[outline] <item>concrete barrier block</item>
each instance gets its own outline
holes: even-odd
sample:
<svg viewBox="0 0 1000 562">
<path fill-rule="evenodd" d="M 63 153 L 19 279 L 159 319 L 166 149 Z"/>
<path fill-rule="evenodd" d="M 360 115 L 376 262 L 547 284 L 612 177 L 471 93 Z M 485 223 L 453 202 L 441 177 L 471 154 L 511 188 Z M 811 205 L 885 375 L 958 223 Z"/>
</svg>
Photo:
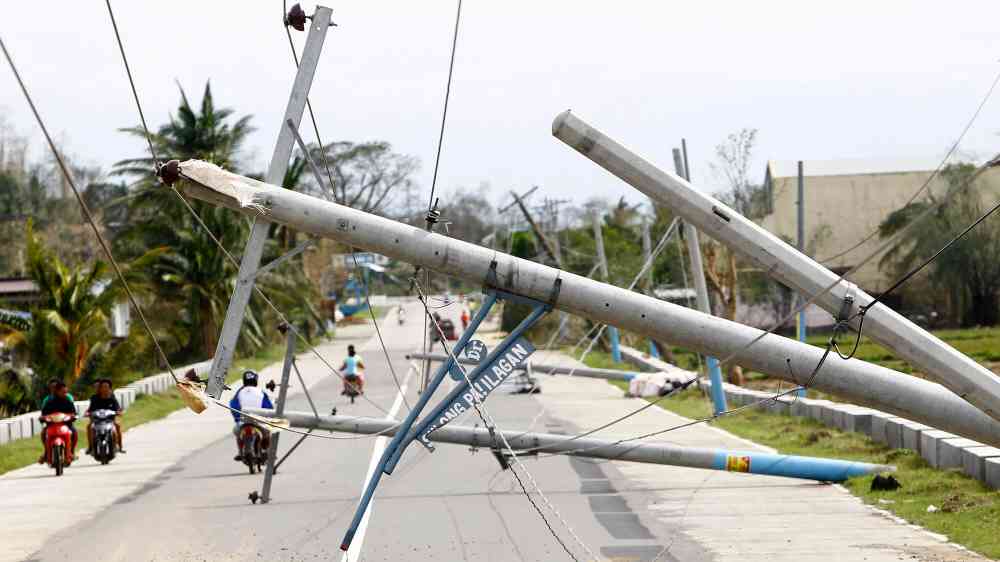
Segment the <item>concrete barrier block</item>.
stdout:
<svg viewBox="0 0 1000 562">
<path fill-rule="evenodd" d="M 966 438 L 955 438 L 951 439 L 945 439 L 939 442 L 938 453 L 938 468 L 963 468 L 963 463 L 962 452 L 964 448 L 984 446 L 980 443 Z"/>
<path fill-rule="evenodd" d="M 809 401 L 803 398 L 800 398 L 791 402 L 789 407 L 790 415 L 797 417 L 808 417 Z"/>
<path fill-rule="evenodd" d="M 866 434 L 870 434 L 870 427 L 872 415 L 872 411 L 866 408 L 850 405 L 844 405 L 840 407 L 841 415 L 839 429 L 849 432 L 854 432 Z"/>
<path fill-rule="evenodd" d="M 879 415 L 872 417 L 871 430 L 870 438 L 874 441 L 887 446 L 888 442 L 886 435 L 886 426 L 888 421 L 894 417 L 890 415 L 880 412 Z"/>
<path fill-rule="evenodd" d="M 980 446 L 978 447 L 969 447 L 962 450 L 962 468 L 964 473 L 971 477 L 981 481 L 985 481 L 986 475 L 985 460 L 991 458 L 996 458 L 1000 457 L 1000 449 L 989 446 Z"/>
<path fill-rule="evenodd" d="M 10 432 L 9 427 L 10 421 L 6 420 L 0 420 L 0 445 L 7 444 L 10 440 Z"/>
<path fill-rule="evenodd" d="M 985 462 L 985 478 L 984 482 L 993 489 L 1000 489 L 1000 458 L 988 458 Z"/>
<path fill-rule="evenodd" d="M 22 431 L 22 425 L 19 421 L 11 419 L 7 423 L 8 428 L 9 432 L 9 441 L 14 441 L 20 439 L 24 437 Z"/>
<path fill-rule="evenodd" d="M 22 427 L 22 437 L 31 437 L 37 434 L 34 427 L 30 414 L 23 414 L 20 416 L 18 416 L 18 420 Z"/>
<path fill-rule="evenodd" d="M 885 436 L 885 444 L 891 448 L 903 448 L 902 431 L 902 426 L 909 421 L 903 418 L 893 417 L 886 420 L 884 428 Z"/>
<path fill-rule="evenodd" d="M 920 453 L 922 458 L 927 461 L 930 466 L 937 468 L 939 467 L 939 450 L 941 441 L 958 437 L 953 434 L 940 430 L 933 429 L 920 432 Z"/>
<path fill-rule="evenodd" d="M 921 444 L 920 436 L 923 431 L 928 431 L 934 429 L 929 426 L 908 420 L 906 423 L 901 424 L 900 429 L 901 429 L 902 447 L 919 453 Z"/>
<path fill-rule="evenodd" d="M 843 418 L 838 404 L 833 403 L 820 408 L 820 421 L 825 425 L 832 428 L 838 427 L 838 422 Z"/>
<path fill-rule="evenodd" d="M 826 400 L 812 400 L 806 410 L 809 418 L 822 422 L 824 410 L 834 403 Z"/>
</svg>

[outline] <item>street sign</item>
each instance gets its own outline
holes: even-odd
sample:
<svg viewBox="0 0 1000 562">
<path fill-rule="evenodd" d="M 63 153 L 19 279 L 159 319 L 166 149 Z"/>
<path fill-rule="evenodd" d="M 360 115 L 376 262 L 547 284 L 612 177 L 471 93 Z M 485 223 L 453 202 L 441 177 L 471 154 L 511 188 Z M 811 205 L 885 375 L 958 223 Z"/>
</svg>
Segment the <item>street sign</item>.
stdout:
<svg viewBox="0 0 1000 562">
<path fill-rule="evenodd" d="M 470 340 L 462 352 L 461 356 L 473 362 L 477 365 L 481 364 L 488 354 L 488 349 L 485 343 L 480 340 Z M 452 379 L 456 381 L 463 381 L 464 375 L 461 368 L 457 362 L 453 362 L 449 369 L 449 373 Z M 466 369 L 467 372 L 472 369 Z"/>
<path fill-rule="evenodd" d="M 430 446 L 429 435 L 434 431 L 473 408 L 475 404 L 483 402 L 488 394 L 500 385 L 511 373 L 520 368 L 524 362 L 536 349 L 525 337 L 519 337 L 508 348 L 505 352 L 491 359 L 490 363 L 482 364 L 469 373 L 471 386 L 467 391 L 456 397 L 449 404 L 438 410 L 440 414 L 418 437 L 424 445 Z"/>
</svg>

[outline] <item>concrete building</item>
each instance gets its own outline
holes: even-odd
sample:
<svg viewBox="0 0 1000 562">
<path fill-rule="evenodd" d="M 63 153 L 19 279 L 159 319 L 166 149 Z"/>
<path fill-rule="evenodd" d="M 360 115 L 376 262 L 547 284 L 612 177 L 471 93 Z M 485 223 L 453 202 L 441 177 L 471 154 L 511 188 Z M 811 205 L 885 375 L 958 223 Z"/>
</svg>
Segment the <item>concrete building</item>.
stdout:
<svg viewBox="0 0 1000 562">
<path fill-rule="evenodd" d="M 864 160 L 805 161 L 803 165 L 805 209 L 804 213 L 806 252 L 836 273 L 843 273 L 876 250 L 881 242 L 878 234 L 846 254 L 837 256 L 865 239 L 891 213 L 900 208 L 928 181 L 939 164 L 940 159 L 902 160 Z M 794 245 L 797 240 L 798 174 L 797 161 L 768 161 L 764 182 L 767 215 L 760 221 L 762 226 Z M 870 293 L 878 293 L 892 282 L 892 273 L 880 271 L 877 257 L 852 275 L 852 280 Z M 1000 193 L 1000 169 L 990 169 L 978 180 L 976 188 L 988 187 Z M 929 189 L 942 194 L 947 187 L 945 180 L 938 176 L 931 181 Z"/>
</svg>

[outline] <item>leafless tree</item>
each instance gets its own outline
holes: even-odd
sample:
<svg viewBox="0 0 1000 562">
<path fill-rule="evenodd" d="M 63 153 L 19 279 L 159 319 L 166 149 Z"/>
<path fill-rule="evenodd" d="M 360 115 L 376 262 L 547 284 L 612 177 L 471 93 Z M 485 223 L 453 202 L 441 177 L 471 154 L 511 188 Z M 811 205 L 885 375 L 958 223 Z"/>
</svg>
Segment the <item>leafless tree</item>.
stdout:
<svg viewBox="0 0 1000 562">
<path fill-rule="evenodd" d="M 311 193 L 347 206 L 370 212 L 385 212 L 397 196 L 408 190 L 412 185 L 411 175 L 419 169 L 419 161 L 415 157 L 394 152 L 390 144 L 382 141 L 355 143 L 345 141 L 330 143 L 322 149 L 312 148 L 313 156 L 324 175 L 324 184 L 329 184 L 330 177 L 326 177 L 328 167 L 333 183 L 332 191 L 310 183 L 306 187 Z"/>
</svg>

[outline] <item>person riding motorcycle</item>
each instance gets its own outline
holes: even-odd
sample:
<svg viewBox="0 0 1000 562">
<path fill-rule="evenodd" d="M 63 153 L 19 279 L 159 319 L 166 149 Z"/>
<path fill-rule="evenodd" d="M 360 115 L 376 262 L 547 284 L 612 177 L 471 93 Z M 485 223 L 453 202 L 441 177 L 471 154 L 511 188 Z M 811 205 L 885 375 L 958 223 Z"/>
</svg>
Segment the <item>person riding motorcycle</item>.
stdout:
<svg viewBox="0 0 1000 562">
<path fill-rule="evenodd" d="M 44 401 L 44 405 L 41 411 L 41 416 L 44 417 L 54 413 L 62 413 L 74 416 L 77 414 L 74 402 L 69 397 L 68 388 L 62 381 L 58 381 L 54 386 L 54 394 Z M 78 437 L 77 431 L 72 423 L 67 424 L 72 434 L 70 449 L 73 459 L 77 459 L 75 449 L 77 445 Z M 39 464 L 43 464 L 45 460 L 44 439 L 42 455 L 39 460 Z"/>
<path fill-rule="evenodd" d="M 364 384 L 363 371 L 365 367 L 364 363 L 360 356 L 356 354 L 355 346 L 349 345 L 347 350 L 348 354 L 340 368 L 341 373 L 343 374 L 344 385 L 341 395 L 347 395 L 351 386 L 355 388 L 359 394 L 363 394 Z"/>
<path fill-rule="evenodd" d="M 123 453 L 127 452 L 123 448 L 123 434 L 121 425 L 119 420 L 123 410 L 112 390 L 112 381 L 109 379 L 99 379 L 97 382 L 97 393 L 91 397 L 87 411 L 84 415 L 89 418 L 91 412 L 102 410 L 110 410 L 115 411 L 117 415 L 114 420 L 116 432 L 116 445 L 119 453 Z M 85 453 L 89 455 L 93 454 L 93 445 L 95 438 L 93 428 L 93 420 L 89 419 L 87 430 L 88 440 L 88 446 Z"/>
<path fill-rule="evenodd" d="M 243 424 L 240 412 L 243 408 L 252 408 L 273 409 L 274 407 L 267 393 L 257 387 L 259 376 L 254 370 L 245 370 L 242 375 L 243 386 L 234 395 L 229 404 L 235 422 L 233 430 L 236 441 L 238 454 L 233 459 L 237 461 L 242 461 L 242 438 L 240 430 Z M 263 431 L 262 447 L 265 451 L 269 448 L 270 436 L 269 431 Z M 248 417 L 246 423 L 254 423 Z"/>
<path fill-rule="evenodd" d="M 42 398 L 39 410 L 44 409 L 49 400 L 53 398 L 56 393 L 55 391 L 57 384 L 61 382 L 59 378 L 51 378 L 47 383 L 48 394 Z M 39 462 L 40 463 L 44 463 L 44 448 L 46 441 L 45 432 L 41 432 L 40 436 L 43 447 L 43 455 Z M 68 398 L 71 402 L 75 399 L 72 394 L 67 393 Z M 70 426 L 70 429 L 75 433 L 75 427 Z"/>
<path fill-rule="evenodd" d="M 397 308 L 397 316 L 398 324 L 402 325 L 405 321 L 406 317 L 406 313 L 405 308 L 401 306 Z"/>
</svg>

